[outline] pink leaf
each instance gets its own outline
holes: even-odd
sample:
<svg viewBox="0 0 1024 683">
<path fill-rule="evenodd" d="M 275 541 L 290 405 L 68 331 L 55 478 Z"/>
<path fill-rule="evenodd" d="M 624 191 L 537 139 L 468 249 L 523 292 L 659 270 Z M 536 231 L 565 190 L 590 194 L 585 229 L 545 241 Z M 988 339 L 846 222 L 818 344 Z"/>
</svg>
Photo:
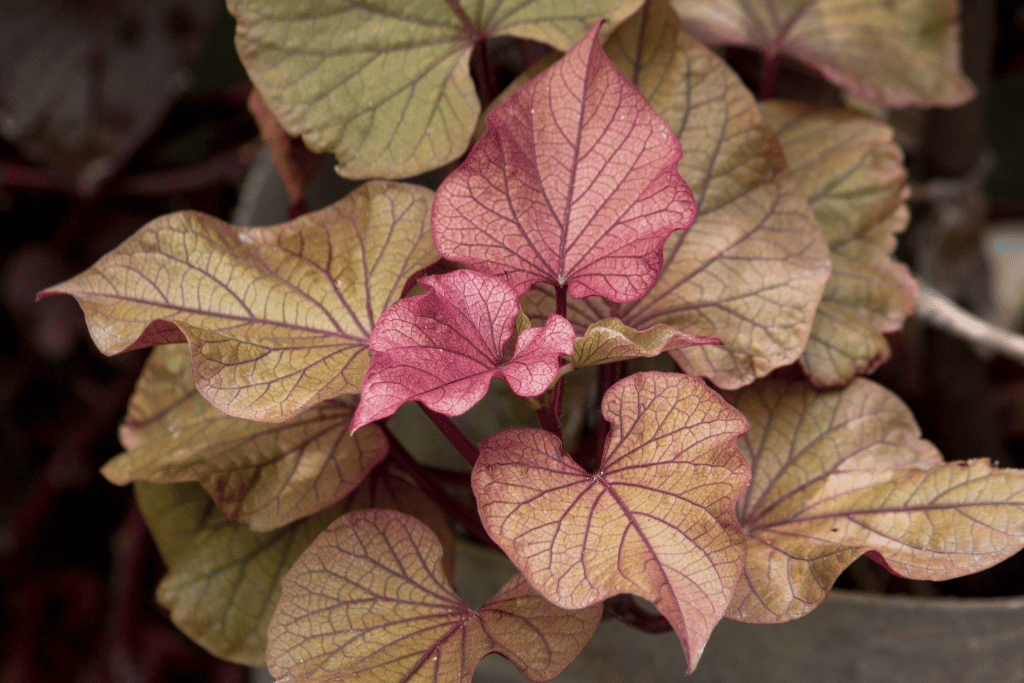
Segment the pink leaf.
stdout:
<svg viewBox="0 0 1024 683">
<path fill-rule="evenodd" d="M 557 374 L 559 355 L 572 355 L 575 334 L 568 320 L 552 314 L 543 328 L 524 329 L 511 353 L 504 348 L 513 335 L 518 307 L 516 292 L 505 280 L 463 269 L 452 273 L 421 278 L 420 282 L 429 292 L 394 303 L 381 317 L 370 338 L 370 348 L 374 355 L 363 385 L 361 400 L 350 427 L 354 431 L 371 422 L 390 416 L 405 402 L 418 400 L 434 410 L 451 416 L 464 413 L 484 396 L 493 377 L 503 378 L 519 396 L 537 396 L 545 391 Z"/>
<path fill-rule="evenodd" d="M 636 300 L 648 290 L 662 268 L 662 249 L 671 232 L 689 227 L 696 213 L 692 193 L 675 168 L 683 152 L 674 134 L 635 87 L 625 79 L 604 55 L 595 26 L 585 38 L 549 69 L 519 90 L 487 116 L 488 130 L 466 159 L 440 186 L 432 210 L 432 230 L 436 246 L 444 256 L 490 274 L 507 277 L 520 295 L 538 281 L 568 287 L 568 293 L 577 299 L 597 294 L 618 303 Z"/>
</svg>

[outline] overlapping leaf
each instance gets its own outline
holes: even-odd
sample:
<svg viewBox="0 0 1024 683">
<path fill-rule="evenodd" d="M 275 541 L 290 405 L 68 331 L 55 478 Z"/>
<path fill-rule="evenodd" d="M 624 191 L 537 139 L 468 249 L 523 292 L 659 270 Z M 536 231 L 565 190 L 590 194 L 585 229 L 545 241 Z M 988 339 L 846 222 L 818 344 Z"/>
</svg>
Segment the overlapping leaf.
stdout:
<svg viewBox="0 0 1024 683">
<path fill-rule="evenodd" d="M 857 95 L 893 107 L 916 106 L 956 106 L 970 100 L 975 90 L 960 69 L 960 48 L 959 3 L 949 0 L 899 0 L 895 2 L 877 2 L 873 0 L 772 0 L 752 3 L 741 0 L 671 0 L 686 29 L 708 43 L 745 45 L 762 51 L 768 58 L 786 54 L 815 68 L 831 81 Z"/>
<path fill-rule="evenodd" d="M 891 391 L 860 377 L 841 390 L 819 394 L 809 383 L 766 379 L 727 397 L 751 420 L 751 430 L 737 442 L 753 467 L 752 483 L 736 508 L 748 540 L 746 567 L 727 616 L 747 622 L 772 623 L 795 619 L 812 610 L 823 600 L 841 571 L 866 552 L 897 574 L 916 579 L 945 580 L 984 569 L 1024 548 L 1024 470 L 996 469 L 982 460 L 945 463 L 932 445 L 923 440 L 909 410 Z"/>
<path fill-rule="evenodd" d="M 369 341 L 374 356 L 366 376 L 359 405 L 351 424 L 353 430 L 393 414 L 403 403 L 418 400 L 434 410 L 450 415 L 462 414 L 483 398 L 493 377 L 503 378 L 519 396 L 536 396 L 544 392 L 557 375 L 560 355 L 571 355 L 575 336 L 571 324 L 562 316 L 551 315 L 543 328 L 523 328 L 512 349 L 506 348 L 511 340 L 519 311 L 515 290 L 505 280 L 464 269 L 450 273 L 422 278 L 419 282 L 429 292 L 397 302 L 382 315 Z"/>
<path fill-rule="evenodd" d="M 405 2 L 401 0 L 374 0 L 367 2 L 332 0 L 313 7 L 261 0 L 230 0 L 227 5 L 237 20 L 236 46 L 251 78 L 286 129 L 316 151 L 333 151 L 339 160 L 339 172 L 349 178 L 406 177 L 430 170 L 458 157 L 466 148 L 481 108 L 469 72 L 470 55 L 476 45 L 489 37 L 512 36 L 546 43 L 565 51 L 603 17 L 615 25 L 636 10 L 643 0 L 529 0 L 512 4 L 491 0 Z"/>
<path fill-rule="evenodd" d="M 828 248 L 804 196 L 787 170 L 777 141 L 761 120 L 755 100 L 732 70 L 717 56 L 679 31 L 676 19 L 664 2 L 654 2 L 614 33 L 606 47 L 614 63 L 634 80 L 681 141 L 685 152 L 678 169 L 694 191 L 699 213 L 690 230 L 671 236 L 666 246 L 663 273 L 648 293 L 634 304 L 611 306 L 595 299 L 570 302 L 568 317 L 580 333 L 594 322 L 614 316 L 633 329 L 644 329 L 660 323 L 688 332 L 719 337 L 723 345 L 682 348 L 670 352 L 686 372 L 707 377 L 719 386 L 735 388 L 797 360 L 809 336 L 811 325 L 829 270 Z M 553 310 L 554 305 L 549 296 L 540 301 L 526 299 L 524 309 L 533 317 Z"/>
<path fill-rule="evenodd" d="M 349 513 L 332 524 L 297 561 L 284 579 L 282 597 L 270 626 L 268 661 L 272 674 L 283 683 L 334 681 L 350 677 L 373 683 L 396 683 L 400 681 L 469 682 L 478 661 L 492 651 L 507 657 L 532 681 L 550 680 L 574 659 L 592 635 L 602 615 L 599 605 L 578 612 L 558 608 L 543 599 L 518 574 L 476 612 L 462 601 L 440 572 L 441 548 L 427 527 L 409 516 L 377 510 Z"/>
<path fill-rule="evenodd" d="M 385 473 L 375 473 L 346 500 L 315 515 L 269 532 L 255 532 L 224 517 L 196 483 L 167 484 L 135 483 L 138 503 L 169 571 L 157 588 L 157 600 L 170 611 L 171 620 L 190 638 L 218 657 L 249 665 L 264 665 L 269 622 L 280 595 L 280 580 L 303 550 L 336 518 L 347 511 L 371 507 L 399 509 L 425 520 L 450 554 L 454 542 L 443 513 L 414 487 Z"/>
<path fill-rule="evenodd" d="M 507 277 L 521 295 L 537 281 L 568 287 L 569 295 L 579 298 L 597 294 L 616 302 L 633 301 L 649 288 L 662 266 L 662 247 L 671 232 L 688 227 L 694 216 L 693 196 L 675 169 L 682 152 L 671 132 L 632 85 L 612 66 L 602 50 L 597 27 L 550 68 L 510 96 L 487 115 L 487 131 L 463 163 L 439 187 L 431 218 L 435 245 L 444 256 L 486 273 Z"/>
<path fill-rule="evenodd" d="M 672 624 L 684 647 L 690 672 L 695 667 L 712 629 L 726 611 L 743 564 L 744 543 L 732 509 L 748 480 L 749 468 L 735 446 L 735 439 L 747 429 L 747 422 L 699 379 L 676 373 L 637 373 L 613 385 L 602 400 L 602 412 L 612 425 L 601 463 L 592 475 L 578 466 L 550 432 L 527 429 L 506 430 L 483 441 L 472 479 L 482 519 L 490 535 L 545 598 L 565 608 L 582 608 L 621 593 L 634 593 L 651 601 Z"/>
<path fill-rule="evenodd" d="M 132 447 L 103 466 L 102 473 L 119 486 L 138 480 L 160 483 L 199 481 L 229 519 L 240 521 L 256 531 L 269 531 L 331 506 L 350 493 L 389 452 L 383 431 L 372 425 L 351 436 L 348 428 L 355 406 L 342 400 L 325 401 L 282 423 L 261 423 L 228 416 L 213 407 L 194 390 L 188 351 L 182 344 L 155 348 L 131 398 L 121 438 Z"/>
<path fill-rule="evenodd" d="M 583 335 L 576 339 L 571 364 L 578 369 L 596 365 L 643 357 L 654 357 L 667 350 L 702 344 L 721 344 L 718 338 L 709 336 L 689 334 L 665 325 L 659 324 L 642 331 L 634 330 L 614 318 L 591 324 Z"/>
<path fill-rule="evenodd" d="M 91 334 L 100 350 L 109 354 L 161 343 L 188 340 L 198 390 L 207 400 L 229 415 L 265 421 L 283 421 L 324 399 L 359 391 L 369 361 L 367 343 L 376 318 L 400 296 L 406 279 L 438 258 L 426 229 L 432 193 L 419 186 L 371 181 L 329 207 L 278 226 L 266 228 L 239 228 L 194 211 L 172 214 L 155 219 L 84 273 L 43 293 L 72 293 L 85 311 Z"/>
<path fill-rule="evenodd" d="M 910 217 L 905 203 L 907 174 L 901 151 L 893 140 L 893 131 L 888 126 L 845 110 L 819 110 L 795 103 L 774 101 L 762 103 L 761 114 L 778 135 L 790 165 L 823 228 L 832 253 L 832 273 L 816 315 L 810 339 L 800 361 L 811 380 L 820 388 L 844 385 L 856 375 L 869 373 L 890 355 L 884 333 L 897 331 L 915 308 L 917 286 L 907 267 L 891 258 L 896 246 L 895 234 L 904 230 Z"/>
</svg>

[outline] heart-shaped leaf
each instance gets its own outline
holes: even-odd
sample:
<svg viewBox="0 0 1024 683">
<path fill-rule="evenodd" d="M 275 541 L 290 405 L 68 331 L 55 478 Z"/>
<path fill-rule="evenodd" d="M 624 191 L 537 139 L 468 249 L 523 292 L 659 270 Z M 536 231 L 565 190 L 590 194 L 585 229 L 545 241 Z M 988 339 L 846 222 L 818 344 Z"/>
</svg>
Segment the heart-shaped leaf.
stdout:
<svg viewBox="0 0 1024 683">
<path fill-rule="evenodd" d="M 574 659 L 593 634 L 602 615 L 600 606 L 575 612 L 553 606 L 537 594 L 519 574 L 475 612 L 454 591 L 440 570 L 441 548 L 427 527 L 407 515 L 375 510 L 349 513 L 335 522 L 301 556 L 283 580 L 282 596 L 270 627 L 268 662 L 272 674 L 283 683 L 335 681 L 350 677 L 373 683 L 391 683 L 420 681 L 469 683 L 478 661 L 493 651 L 511 660 L 522 673 L 535 681 L 550 680 Z"/>
<path fill-rule="evenodd" d="M 616 302 L 633 301 L 648 289 L 662 267 L 662 247 L 671 232 L 688 227 L 695 215 L 692 194 L 675 169 L 682 152 L 671 131 L 636 90 L 610 63 L 601 48 L 598 26 L 549 69 L 510 96 L 487 115 L 487 130 L 466 159 L 438 188 L 431 219 L 435 244 L 443 256 L 490 274 L 507 277 L 520 295 L 537 281 L 567 288 L 572 297 L 599 295 Z"/>
<path fill-rule="evenodd" d="M 707 43 L 744 45 L 761 51 L 768 59 L 786 54 L 820 71 L 828 80 L 854 94 L 890 107 L 960 106 L 974 96 L 974 88 L 960 69 L 960 48 L 959 3 L 946 0 L 902 0 L 898 2 L 877 2 L 873 0 L 774 0 L 752 3 L 742 0 L 670 0 L 686 28 Z"/>
<path fill-rule="evenodd" d="M 505 280 L 464 269 L 447 274 L 424 277 L 419 282 L 428 293 L 396 302 L 381 317 L 369 341 L 374 356 L 364 382 L 359 405 L 351 425 L 353 430 L 393 414 L 403 403 L 418 400 L 434 410 L 449 415 L 461 415 L 483 398 L 493 377 L 503 378 L 519 396 L 537 396 L 545 391 L 558 373 L 559 356 L 572 354 L 575 334 L 569 321 L 552 314 L 543 328 L 525 328 L 516 340 L 514 349 L 506 349 L 514 330 L 519 309 L 515 291 Z"/>
<path fill-rule="evenodd" d="M 653 602 L 677 632 L 686 654 L 689 672 L 695 667 L 712 629 L 726 611 L 743 564 L 744 546 L 733 508 L 749 478 L 748 465 L 735 447 L 735 439 L 747 429 L 746 420 L 700 380 L 677 373 L 650 373 L 636 373 L 610 387 L 602 402 L 602 413 L 612 425 L 600 465 L 593 475 L 576 464 L 550 432 L 532 429 L 510 429 L 484 440 L 471 478 L 483 522 L 489 534 L 544 597 L 565 608 L 582 608 L 618 594 L 633 593 Z"/>
<path fill-rule="evenodd" d="M 598 300 L 570 301 L 567 316 L 580 333 L 593 323 L 612 316 L 638 331 L 661 323 L 695 334 L 720 337 L 722 346 L 697 346 L 669 351 L 686 373 L 705 376 L 719 386 L 737 388 L 797 360 L 805 345 L 829 270 L 828 248 L 804 196 L 787 170 L 779 144 L 760 118 L 755 99 L 720 57 L 679 31 L 678 22 L 664 2 L 654 1 L 615 32 L 606 46 L 609 56 L 622 72 L 630 75 L 658 113 L 668 122 L 686 150 L 678 169 L 694 191 L 699 213 L 691 228 L 668 239 L 662 275 L 643 299 L 627 305 L 611 306 Z M 522 306 L 532 318 L 555 309 L 549 294 L 540 302 L 528 296 Z"/>
<path fill-rule="evenodd" d="M 228 518 L 245 524 L 255 531 L 268 531 L 327 508 L 349 494 L 376 465 L 388 455 L 387 439 L 379 428 L 371 425 L 351 436 L 348 429 L 355 405 L 336 399 L 322 402 L 286 422 L 271 424 L 231 417 L 214 408 L 194 390 L 187 349 L 182 345 L 169 345 L 153 350 L 130 400 L 122 437 L 135 442 L 135 447 L 108 462 L 101 470 L 106 478 L 119 486 L 138 480 L 160 483 L 199 481 Z"/>
<path fill-rule="evenodd" d="M 641 357 L 654 357 L 667 350 L 701 344 L 721 344 L 720 340 L 715 337 L 685 333 L 663 324 L 659 324 L 645 330 L 639 331 L 632 329 L 615 318 L 592 323 L 583 335 L 576 339 L 571 363 L 577 369 Z"/>
<path fill-rule="evenodd" d="M 981 460 L 944 463 L 935 448 L 923 439 L 909 409 L 891 391 L 860 377 L 843 389 L 819 394 L 807 381 L 763 380 L 728 397 L 749 419 L 752 429 L 737 442 L 753 466 L 752 483 L 736 508 L 748 541 L 746 567 L 727 616 L 747 622 L 776 623 L 798 618 L 813 609 L 823 600 L 841 571 L 865 552 L 896 574 L 915 579 L 945 580 L 982 570 L 1024 548 L 1024 470 L 998 469 Z"/>
<path fill-rule="evenodd" d="M 169 571 L 157 588 L 157 600 L 170 611 L 171 620 L 194 641 L 216 656 L 239 663 L 257 666 L 264 665 L 268 627 L 281 590 L 280 581 L 299 555 L 334 519 L 348 511 L 371 507 L 401 510 L 423 519 L 440 539 L 445 552 L 453 553 L 453 538 L 443 513 L 415 487 L 388 474 L 374 472 L 352 495 L 334 507 L 270 532 L 255 532 L 224 517 L 196 483 L 163 485 L 141 482 L 134 484 L 138 503 Z"/>
<path fill-rule="evenodd" d="M 643 0 L 528 0 L 511 4 L 493 0 L 433 1 L 410 3 L 400 0 L 331 0 L 311 7 L 263 0 L 229 0 L 228 7 L 237 19 L 236 46 L 253 82 L 290 135 L 301 136 L 310 150 L 335 152 L 341 174 L 348 178 L 407 177 L 438 167 L 458 157 L 466 149 L 481 109 L 468 68 L 473 47 L 490 37 L 509 36 L 543 42 L 565 51 L 603 17 L 615 25 L 634 12 Z"/>
<path fill-rule="evenodd" d="M 891 127 L 842 109 L 820 110 L 793 102 L 770 101 L 761 104 L 761 114 L 778 135 L 788 162 L 822 226 L 832 254 L 832 273 L 814 321 L 810 340 L 799 361 L 816 387 L 835 387 L 847 383 L 857 374 L 868 374 L 889 357 L 889 346 L 883 334 L 898 330 L 915 308 L 917 286 L 907 267 L 891 258 L 896 246 L 896 234 L 906 228 L 910 213 L 905 203 L 907 173 L 900 148 L 894 142 Z"/>
<path fill-rule="evenodd" d="M 426 227 L 432 192 L 419 186 L 380 182 L 367 183 L 337 203 L 284 224 L 267 228 L 238 228 L 201 213 L 183 212 L 156 218 L 85 272 L 41 294 L 72 293 L 84 309 L 93 339 L 106 354 L 188 339 L 197 389 L 209 402 L 230 415 L 264 421 L 283 421 L 322 400 L 359 391 L 369 361 L 367 345 L 376 317 L 400 297 L 407 278 L 438 259 Z"/>
</svg>

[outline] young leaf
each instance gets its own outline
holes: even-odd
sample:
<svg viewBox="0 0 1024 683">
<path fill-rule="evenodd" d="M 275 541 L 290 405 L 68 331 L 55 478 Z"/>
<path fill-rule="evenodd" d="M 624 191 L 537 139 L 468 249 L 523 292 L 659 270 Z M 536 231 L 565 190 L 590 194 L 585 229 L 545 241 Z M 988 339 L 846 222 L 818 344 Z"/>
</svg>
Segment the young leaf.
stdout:
<svg viewBox="0 0 1024 683">
<path fill-rule="evenodd" d="M 960 48 L 959 3 L 948 0 L 901 0 L 897 2 L 877 2 L 873 0 L 775 0 L 765 3 L 750 3 L 740 0 L 670 0 L 685 28 L 709 44 L 738 44 L 760 50 L 768 60 L 786 54 L 820 71 L 828 80 L 854 94 L 889 107 L 959 106 L 975 96 L 974 88 L 961 71 Z"/>
<path fill-rule="evenodd" d="M 814 609 L 824 599 L 840 572 L 865 552 L 896 574 L 916 579 L 948 579 L 983 570 L 1024 548 L 1024 470 L 996 469 L 982 460 L 945 463 L 932 444 L 923 440 L 908 408 L 891 391 L 860 377 L 842 390 L 819 393 L 806 381 L 763 380 L 728 397 L 751 421 L 751 430 L 737 442 L 753 467 L 752 483 L 736 508 L 748 542 L 745 568 L 727 617 L 749 622 L 776 623 L 797 618 Z"/>
<path fill-rule="evenodd" d="M 284 578 L 282 596 L 270 626 L 268 662 L 272 674 L 283 683 L 310 683 L 351 678 L 372 683 L 391 683 L 421 681 L 469 683 L 478 661 L 493 651 L 511 660 L 524 675 L 537 682 L 553 678 L 577 656 L 594 632 L 602 614 L 599 605 L 580 611 L 563 610 L 542 599 L 518 574 L 476 612 L 455 594 L 440 570 L 441 549 L 427 527 L 407 515 L 369 509 L 340 517 L 310 546 Z"/>
<path fill-rule="evenodd" d="M 683 151 L 669 129 L 637 91 L 607 60 L 595 25 L 583 40 L 550 68 L 509 97 L 487 115 L 487 131 L 463 163 L 439 187 L 431 217 L 435 245 L 444 256 L 480 271 L 508 278 L 520 295 L 538 281 L 568 287 L 568 293 L 576 299 L 596 294 L 616 302 L 634 301 L 648 289 L 662 267 L 662 247 L 671 232 L 689 227 L 694 215 L 693 197 L 675 167 Z"/>
<path fill-rule="evenodd" d="M 228 7 L 237 20 L 236 45 L 249 75 L 289 134 L 300 136 L 313 151 L 331 151 L 338 157 L 340 174 L 350 178 L 409 177 L 437 167 L 458 157 L 465 150 L 479 115 L 480 106 L 469 70 L 470 53 L 487 38 L 509 36 L 543 42 L 565 51 L 602 17 L 615 25 L 636 10 L 643 0 L 560 0 L 550 1 L 528 0 L 511 4 L 493 0 L 433 1 L 410 3 L 400 0 L 375 0 L 361 3 L 339 0 L 307 6 L 261 0 L 229 0 Z"/>
<path fill-rule="evenodd" d="M 110 482 L 120 485 L 139 480 L 161 483 L 199 481 L 229 520 L 241 521 L 255 531 L 268 531 L 327 508 L 349 494 L 389 452 L 383 431 L 372 425 L 351 436 L 348 429 L 355 406 L 336 399 L 322 402 L 286 422 L 271 424 L 229 417 L 209 404 L 194 388 L 187 350 L 182 344 L 155 348 L 130 400 L 122 437 L 136 446 L 108 462 L 101 471 Z"/>
<path fill-rule="evenodd" d="M 198 485 L 190 483 L 164 485 L 141 482 L 134 484 L 138 503 L 169 571 L 157 588 L 157 599 L 170 613 L 171 620 L 190 638 L 216 656 L 246 665 L 264 665 L 268 626 L 279 597 L 281 578 L 300 554 L 335 518 L 348 511 L 371 507 L 395 509 L 416 515 L 431 527 L 447 553 L 453 552 L 453 538 L 443 513 L 415 487 L 386 473 L 374 473 L 349 498 L 326 510 L 270 532 L 255 532 L 224 517 Z"/>
<path fill-rule="evenodd" d="M 686 654 L 689 671 L 694 669 L 711 631 L 728 606 L 743 563 L 744 543 L 732 508 L 749 480 L 749 468 L 735 446 L 735 439 L 747 429 L 746 420 L 700 380 L 679 374 L 650 373 L 636 373 L 610 387 L 602 402 L 602 414 L 612 424 L 601 463 L 593 475 L 579 467 L 550 432 L 532 429 L 508 429 L 483 441 L 471 481 L 484 524 L 490 534 L 538 591 L 551 602 L 566 608 L 582 608 L 618 594 L 633 593 L 652 601 L 677 632 Z"/>
<path fill-rule="evenodd" d="M 837 387 L 849 382 L 856 374 L 868 374 L 889 357 L 889 347 L 883 333 L 897 331 L 915 308 L 917 286 L 907 267 L 891 258 L 896 246 L 896 234 L 906 228 L 910 213 L 905 203 L 907 173 L 900 148 L 894 143 L 892 128 L 845 110 L 820 110 L 793 102 L 770 101 L 761 103 L 761 114 L 779 136 L 789 163 L 822 226 L 832 252 L 832 273 L 814 321 L 810 340 L 799 361 L 816 387 Z"/>
<path fill-rule="evenodd" d="M 284 421 L 322 400 L 359 391 L 369 360 L 366 346 L 377 315 L 400 297 L 407 278 L 437 259 L 426 225 L 432 192 L 414 185 L 368 182 L 336 204 L 270 228 L 239 228 L 197 212 L 183 212 L 156 218 L 82 274 L 41 294 L 71 293 L 84 309 L 93 339 L 106 354 L 188 339 L 197 389 L 209 402 L 230 415 L 264 421 Z"/>
<path fill-rule="evenodd" d="M 672 236 L 666 244 L 664 270 L 645 297 L 631 304 L 611 306 L 597 300 L 571 301 L 567 316 L 578 330 L 610 316 L 639 331 L 661 323 L 690 333 L 717 336 L 722 346 L 703 345 L 669 351 L 686 373 L 702 375 L 722 387 L 737 388 L 797 360 L 805 345 L 829 270 L 828 248 L 804 196 L 788 172 L 778 142 L 761 120 L 755 100 L 733 71 L 719 57 L 678 30 L 678 22 L 664 2 L 653 2 L 614 33 L 606 46 L 609 56 L 622 72 L 631 76 L 658 114 L 666 120 L 686 150 L 678 169 L 695 193 L 699 214 L 689 230 Z M 522 305 L 531 317 L 554 308 L 549 298 L 540 303 L 528 296 Z"/>
<path fill-rule="evenodd" d="M 721 344 L 720 340 L 715 337 L 685 333 L 668 326 L 659 324 L 645 330 L 637 331 L 612 318 L 591 324 L 583 335 L 576 339 L 571 363 L 577 369 L 641 357 L 654 357 L 667 350 L 701 344 Z"/>
<path fill-rule="evenodd" d="M 448 274 L 424 277 L 419 282 L 428 293 L 396 302 L 381 316 L 369 342 L 374 356 L 364 382 L 360 401 L 351 426 L 353 431 L 369 423 L 392 415 L 403 403 L 418 400 L 434 410 L 449 415 L 461 415 L 483 398 L 493 377 L 503 378 L 519 396 L 536 396 L 544 392 L 557 375 L 559 355 L 571 355 L 575 334 L 568 320 L 552 314 L 543 328 L 525 328 L 516 341 L 514 350 L 507 350 L 519 310 L 515 291 L 505 280 L 467 270 L 460 270 Z"/>
</svg>

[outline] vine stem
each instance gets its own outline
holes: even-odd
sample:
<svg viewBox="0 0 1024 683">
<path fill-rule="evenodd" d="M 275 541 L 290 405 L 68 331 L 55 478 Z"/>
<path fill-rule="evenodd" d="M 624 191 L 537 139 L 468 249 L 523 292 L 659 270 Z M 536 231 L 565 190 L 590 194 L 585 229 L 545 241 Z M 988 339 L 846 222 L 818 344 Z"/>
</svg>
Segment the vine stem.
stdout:
<svg viewBox="0 0 1024 683">
<path fill-rule="evenodd" d="M 603 618 L 615 618 L 638 630 L 649 633 L 662 633 L 672 630 L 671 624 L 663 615 L 651 614 L 638 605 L 631 595 L 623 594 L 605 600 Z"/>
<path fill-rule="evenodd" d="M 434 411 L 417 400 L 417 404 L 422 410 L 471 465 L 475 465 L 479 455 L 479 450 L 463 433 L 450 417 Z"/>
<path fill-rule="evenodd" d="M 769 99 L 775 96 L 782 57 L 780 52 L 773 54 L 764 54 L 761 70 L 758 91 L 758 98 L 762 100 Z"/>
<path fill-rule="evenodd" d="M 391 432 L 382 426 L 388 439 L 391 457 L 397 466 L 410 475 L 420 488 L 460 525 L 481 542 L 491 547 L 497 547 L 484 528 L 477 512 L 468 505 L 454 497 L 436 480 L 426 468 L 418 463 L 398 441 Z"/>
</svg>

